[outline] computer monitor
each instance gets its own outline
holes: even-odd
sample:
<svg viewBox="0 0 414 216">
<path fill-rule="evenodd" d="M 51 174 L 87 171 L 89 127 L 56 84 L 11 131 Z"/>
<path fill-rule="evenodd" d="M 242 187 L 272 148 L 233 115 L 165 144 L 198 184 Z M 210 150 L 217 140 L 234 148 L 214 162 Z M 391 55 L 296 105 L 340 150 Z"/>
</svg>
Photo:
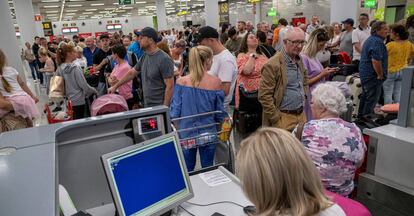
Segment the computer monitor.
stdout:
<svg viewBox="0 0 414 216">
<path fill-rule="evenodd" d="M 132 215 L 136 216 L 153 215 L 160 215 L 174 208 L 193 197 L 193 193 L 189 179 L 188 174 L 177 134 L 175 132 L 162 136 L 110 153 L 106 154 L 101 157 L 102 161 L 118 215 L 123 216 L 127 216 Z"/>
</svg>

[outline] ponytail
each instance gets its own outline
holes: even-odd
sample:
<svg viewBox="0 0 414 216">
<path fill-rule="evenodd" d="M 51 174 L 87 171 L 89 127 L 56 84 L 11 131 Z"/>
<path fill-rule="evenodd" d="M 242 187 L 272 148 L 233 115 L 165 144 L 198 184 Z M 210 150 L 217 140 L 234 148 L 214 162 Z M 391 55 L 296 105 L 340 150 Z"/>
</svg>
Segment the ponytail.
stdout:
<svg viewBox="0 0 414 216">
<path fill-rule="evenodd" d="M 66 58 L 68 53 L 73 52 L 75 50 L 74 47 L 68 44 L 62 44 L 57 50 L 56 56 L 56 60 L 58 64 L 59 65 L 60 65 L 65 62 Z"/>
<path fill-rule="evenodd" d="M 211 49 L 205 46 L 196 46 L 198 47 L 193 47 L 190 51 L 189 58 L 189 62 L 190 80 L 191 78 L 192 86 L 194 87 L 198 86 L 202 79 L 204 75 L 205 68 L 204 67 L 205 62 L 212 59 L 213 53 Z"/>
<path fill-rule="evenodd" d="M 12 87 L 11 86 L 5 78 L 4 79 L 3 72 L 4 68 L 6 65 L 6 57 L 3 51 L 0 48 L 0 72 L 1 82 L 6 92 L 10 93 L 12 91 Z"/>
</svg>

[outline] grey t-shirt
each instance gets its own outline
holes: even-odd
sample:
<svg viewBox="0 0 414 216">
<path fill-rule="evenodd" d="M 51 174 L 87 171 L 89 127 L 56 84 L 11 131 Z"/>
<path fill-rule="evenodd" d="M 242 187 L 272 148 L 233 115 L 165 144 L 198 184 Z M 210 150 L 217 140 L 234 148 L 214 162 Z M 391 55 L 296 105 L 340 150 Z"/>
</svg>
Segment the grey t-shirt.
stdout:
<svg viewBox="0 0 414 216">
<path fill-rule="evenodd" d="M 150 107 L 159 105 L 163 105 L 165 90 L 166 86 L 163 79 L 173 78 L 174 64 L 172 59 L 162 50 L 159 50 L 152 54 L 145 53 L 134 67 L 135 70 L 141 73 L 142 84 L 143 88 L 144 104 L 145 107 Z"/>
<path fill-rule="evenodd" d="M 338 50 L 348 53 L 348 55 L 352 58 L 353 51 L 352 36 L 352 31 L 350 32 L 344 31 L 341 36 L 340 49 Z"/>
</svg>

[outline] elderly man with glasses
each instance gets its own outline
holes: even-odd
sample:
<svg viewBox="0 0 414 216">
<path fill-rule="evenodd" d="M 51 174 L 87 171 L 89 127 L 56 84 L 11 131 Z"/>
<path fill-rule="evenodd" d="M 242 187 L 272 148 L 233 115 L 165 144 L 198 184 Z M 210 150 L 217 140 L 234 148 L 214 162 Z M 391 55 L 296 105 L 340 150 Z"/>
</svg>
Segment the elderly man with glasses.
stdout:
<svg viewBox="0 0 414 216">
<path fill-rule="evenodd" d="M 272 126 L 292 131 L 299 123 L 307 121 L 303 110 L 305 103 L 306 96 L 309 91 L 307 83 L 307 73 L 299 56 L 305 43 L 305 33 L 300 28 L 296 28 L 289 27 L 285 33 L 283 40 L 284 45 L 283 49 L 270 59 L 263 67 L 261 80 L 260 80 L 258 96 L 263 108 L 263 126 Z"/>
</svg>

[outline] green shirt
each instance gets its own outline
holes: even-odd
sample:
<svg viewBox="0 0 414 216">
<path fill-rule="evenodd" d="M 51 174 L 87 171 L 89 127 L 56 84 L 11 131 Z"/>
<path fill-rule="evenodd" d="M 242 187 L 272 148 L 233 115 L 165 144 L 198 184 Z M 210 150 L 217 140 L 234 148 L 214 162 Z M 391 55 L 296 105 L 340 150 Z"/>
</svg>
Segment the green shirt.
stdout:
<svg viewBox="0 0 414 216">
<path fill-rule="evenodd" d="M 234 40 L 230 38 L 229 38 L 225 44 L 225 48 L 229 50 L 230 52 L 234 54 L 239 51 L 242 40 L 243 39 L 238 37 L 236 38 L 238 39 Z"/>
</svg>

